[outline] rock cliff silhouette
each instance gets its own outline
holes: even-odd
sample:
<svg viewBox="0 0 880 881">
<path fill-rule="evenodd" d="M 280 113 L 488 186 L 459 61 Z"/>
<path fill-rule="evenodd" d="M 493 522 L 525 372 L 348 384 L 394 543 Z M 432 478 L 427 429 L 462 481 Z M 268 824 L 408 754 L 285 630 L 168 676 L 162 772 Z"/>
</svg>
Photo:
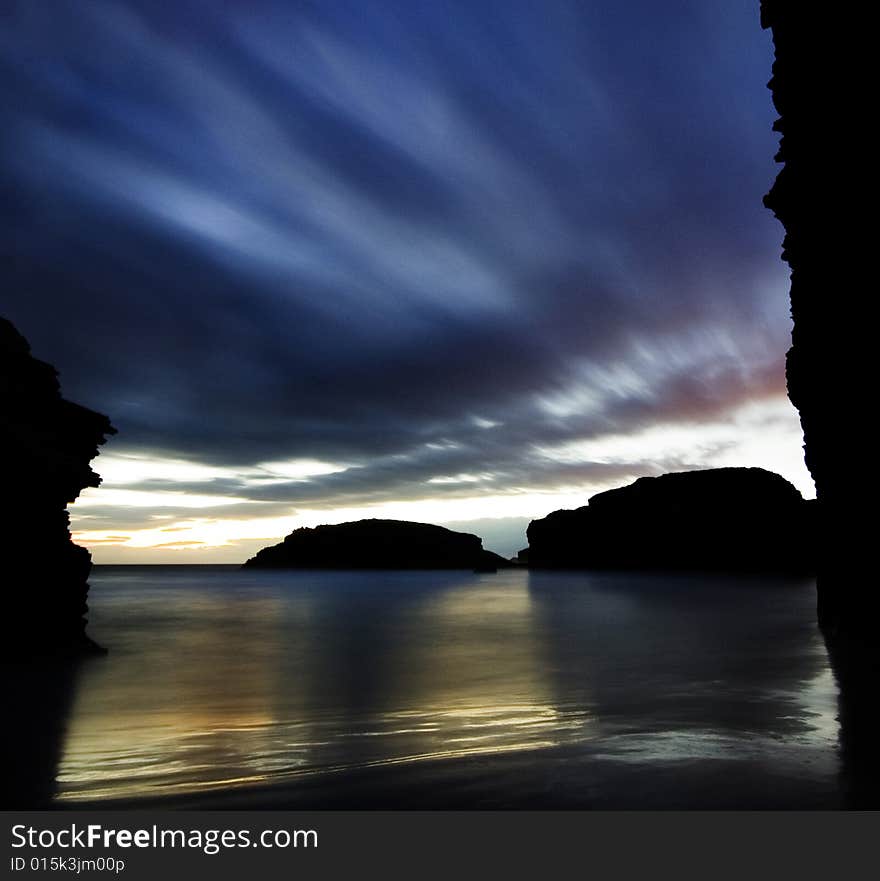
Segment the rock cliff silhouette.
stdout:
<svg viewBox="0 0 880 881">
<path fill-rule="evenodd" d="M 799 412 L 804 435 L 805 461 L 815 481 L 822 525 L 819 537 L 819 618 L 823 628 L 857 630 L 876 620 L 880 609 L 879 592 L 863 579 L 867 548 L 871 546 L 870 519 L 863 514 L 865 502 L 875 497 L 875 467 L 858 452 L 863 433 L 857 426 L 870 399 L 867 389 L 870 323 L 865 321 L 855 302 L 866 281 L 857 223 L 852 222 L 855 199 L 862 199 L 870 156 L 863 162 L 851 130 L 860 124 L 869 100 L 856 21 L 829 11 L 825 5 L 775 0 L 761 0 L 761 23 L 772 30 L 775 52 L 770 88 L 779 117 L 773 128 L 782 135 L 776 160 L 784 164 L 764 201 L 785 227 L 782 257 L 791 267 L 792 346 L 787 356 L 786 374 L 789 397 Z"/>
<path fill-rule="evenodd" d="M 864 426 L 873 406 L 874 322 L 860 304 L 872 278 L 870 262 L 873 228 L 864 211 L 873 208 L 873 157 L 866 129 L 874 105 L 873 34 L 855 8 L 847 11 L 791 0 L 761 0 L 761 24 L 772 31 L 775 53 L 770 87 L 779 117 L 773 128 L 782 134 L 777 160 L 784 164 L 765 202 L 785 228 L 782 257 L 791 267 L 792 346 L 787 356 L 788 395 L 799 411 L 805 439 L 805 460 L 816 484 L 820 518 L 818 537 L 818 617 L 839 688 L 840 741 L 844 783 L 849 807 L 876 809 L 880 803 L 880 708 L 876 697 L 880 660 L 875 641 L 880 601 L 871 555 L 874 544 L 873 500 L 877 497 L 876 466 L 866 454 L 872 447 Z"/>
<path fill-rule="evenodd" d="M 498 555 L 483 549 L 481 538 L 471 534 L 455 532 L 440 526 L 396 520 L 367 519 L 347 523 L 294 530 L 281 543 L 263 549 L 245 563 L 244 567 L 255 568 L 377 569 L 471 569 L 488 570 L 510 565 L 508 561 Z"/>
<path fill-rule="evenodd" d="M 108 436 L 116 433 L 107 417 L 62 398 L 55 368 L 33 357 L 27 342 L 8 320 L 0 318 L 0 459 L 4 464 L 4 502 L 6 522 L 0 532 L 4 570 L 2 655 L 69 655 L 99 650 L 85 632 L 86 601 L 91 560 L 89 552 L 70 541 L 68 507 L 85 487 L 98 486 L 101 479 L 89 466 Z"/>
<path fill-rule="evenodd" d="M 757 468 L 726 468 L 664 474 L 658 477 L 644 477 L 627 486 L 597 494 L 579 509 L 557 511 L 528 525 L 528 560 L 530 568 L 579 568 L 748 571 L 810 571 L 814 562 L 811 557 L 814 504 L 803 499 L 794 486 L 777 474 Z"/>
</svg>

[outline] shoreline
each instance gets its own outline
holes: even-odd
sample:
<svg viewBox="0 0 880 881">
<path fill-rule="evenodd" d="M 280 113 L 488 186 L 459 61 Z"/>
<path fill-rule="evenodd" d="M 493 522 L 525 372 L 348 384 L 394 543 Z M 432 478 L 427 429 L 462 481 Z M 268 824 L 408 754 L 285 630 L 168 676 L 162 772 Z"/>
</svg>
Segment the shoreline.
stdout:
<svg viewBox="0 0 880 881">
<path fill-rule="evenodd" d="M 783 769 L 771 762 L 738 758 L 684 759 L 673 761 L 620 762 L 601 757 L 601 745 L 585 753 L 568 747 L 515 751 L 502 755 L 478 755 L 452 758 L 404 759 L 367 766 L 308 770 L 281 780 L 168 794 L 123 798 L 55 800 L 48 809 L 64 811 L 209 810 L 728 810 L 846 810 L 840 780 L 833 774 L 823 782 L 798 776 L 797 764 Z M 809 755 L 799 760 L 809 765 L 818 757 Z"/>
</svg>

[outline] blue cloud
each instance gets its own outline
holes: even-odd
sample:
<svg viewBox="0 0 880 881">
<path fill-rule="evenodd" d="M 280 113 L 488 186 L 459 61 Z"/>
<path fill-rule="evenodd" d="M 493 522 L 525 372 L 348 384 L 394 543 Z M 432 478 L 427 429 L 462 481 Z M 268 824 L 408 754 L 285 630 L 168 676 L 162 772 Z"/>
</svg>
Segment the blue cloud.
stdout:
<svg viewBox="0 0 880 881">
<path fill-rule="evenodd" d="M 516 473 L 530 483 L 550 478 L 532 448 L 654 424 L 715 418 L 742 402 L 783 394 L 782 359 L 789 333 L 785 270 L 778 258 L 780 230 L 760 202 L 775 173 L 769 92 L 770 45 L 751 5 L 722 2 L 483 2 L 179 3 L 28 0 L 6 5 L 0 50 L 5 116 L 0 152 L 7 262 L 3 310 L 61 370 L 67 394 L 111 414 L 121 432 L 115 446 L 237 464 L 300 456 L 362 462 L 363 469 L 325 484 L 356 482 L 367 492 L 406 491 L 438 473 L 424 444 L 455 439 L 447 473 Z"/>
</svg>

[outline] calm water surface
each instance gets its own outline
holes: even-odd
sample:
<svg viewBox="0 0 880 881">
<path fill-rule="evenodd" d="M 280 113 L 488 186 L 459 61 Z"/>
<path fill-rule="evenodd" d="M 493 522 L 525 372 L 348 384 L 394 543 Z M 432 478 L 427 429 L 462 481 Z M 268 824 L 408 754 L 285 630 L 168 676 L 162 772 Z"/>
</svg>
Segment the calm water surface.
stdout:
<svg viewBox="0 0 880 881">
<path fill-rule="evenodd" d="M 806 786 L 811 798 L 833 799 L 838 771 L 836 689 L 815 623 L 813 581 L 800 579 L 562 573 L 256 572 L 224 567 L 96 567 L 91 578 L 91 635 L 111 650 L 107 657 L 87 663 L 80 672 L 58 772 L 58 799 L 63 802 L 206 791 L 319 777 L 334 772 L 448 760 L 437 767 L 454 769 L 461 760 L 478 758 L 485 787 L 517 787 L 509 770 L 527 768 L 545 790 L 619 794 L 621 787 L 692 786 L 713 776 L 724 787 L 764 787 Z"/>
</svg>

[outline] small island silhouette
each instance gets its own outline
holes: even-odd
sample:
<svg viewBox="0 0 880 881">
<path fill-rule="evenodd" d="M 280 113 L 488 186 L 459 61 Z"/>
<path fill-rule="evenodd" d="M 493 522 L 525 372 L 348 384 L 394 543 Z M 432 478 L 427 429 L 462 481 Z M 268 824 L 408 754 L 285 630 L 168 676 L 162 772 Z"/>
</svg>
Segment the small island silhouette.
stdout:
<svg viewBox="0 0 880 881">
<path fill-rule="evenodd" d="M 435 525 L 386 519 L 367 519 L 358 521 L 298 529 L 291 533 L 280 543 L 263 549 L 243 565 L 249 568 L 357 569 L 465 569 L 489 571 L 512 564 L 501 556 L 483 548 L 481 539 L 475 535 L 457 532 Z"/>
</svg>

